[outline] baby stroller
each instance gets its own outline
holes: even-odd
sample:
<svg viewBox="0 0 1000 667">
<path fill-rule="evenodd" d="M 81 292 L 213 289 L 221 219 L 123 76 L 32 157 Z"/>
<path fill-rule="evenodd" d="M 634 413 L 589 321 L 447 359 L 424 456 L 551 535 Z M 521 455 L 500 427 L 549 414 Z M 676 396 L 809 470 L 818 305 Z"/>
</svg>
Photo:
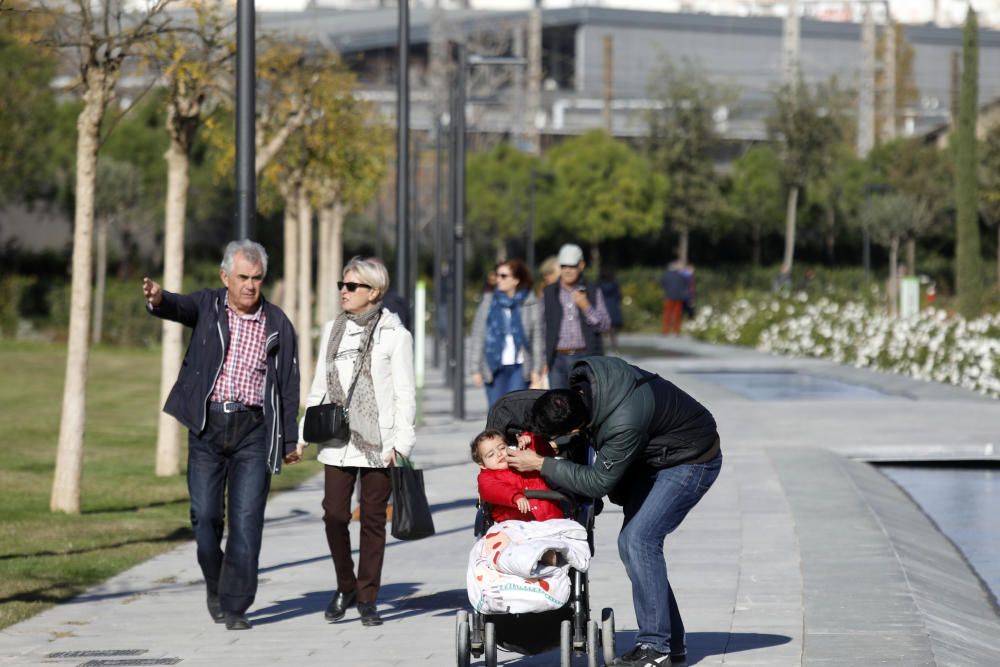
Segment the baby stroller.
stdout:
<svg viewBox="0 0 1000 667">
<path fill-rule="evenodd" d="M 606 664 L 615 659 L 615 636 L 614 613 L 610 607 L 602 609 L 600 625 L 591 617 L 588 573 L 570 569 L 570 597 L 562 607 L 548 611 L 529 613 L 490 614 L 460 610 L 456 613 L 456 654 L 458 667 L 469 667 L 471 657 L 484 657 L 486 667 L 496 666 L 498 648 L 526 655 L 532 655 L 560 647 L 560 667 L 570 667 L 573 654 L 586 653 L 588 667 L 598 667 L 600 652 Z M 593 536 L 595 505 L 591 499 L 582 499 L 556 491 L 526 490 L 525 497 L 551 500 L 561 505 L 566 518 L 573 519 L 585 527 L 591 554 L 595 552 Z M 511 434 L 521 429 L 507 410 L 512 405 L 529 405 L 538 390 L 524 390 L 508 394 L 495 405 L 487 421 L 487 427 Z M 477 539 L 485 535 L 492 523 L 488 506 L 480 502 L 476 518 L 475 531 Z"/>
</svg>

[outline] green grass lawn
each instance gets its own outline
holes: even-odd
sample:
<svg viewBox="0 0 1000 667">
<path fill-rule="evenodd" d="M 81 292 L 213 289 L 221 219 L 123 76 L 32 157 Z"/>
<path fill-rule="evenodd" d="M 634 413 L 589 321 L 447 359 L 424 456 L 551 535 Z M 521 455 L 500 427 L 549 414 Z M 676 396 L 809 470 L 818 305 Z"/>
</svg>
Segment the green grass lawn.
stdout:
<svg viewBox="0 0 1000 667">
<path fill-rule="evenodd" d="M 185 476 L 162 478 L 154 474 L 160 362 L 159 351 L 99 347 L 92 352 L 89 369 L 81 514 L 76 517 L 48 511 L 57 442 L 65 367 L 65 345 L 0 341 L 0 366 L 5 374 L 0 385 L 0 616 L 0 629 L 71 597 L 119 572 L 191 538 Z M 319 470 L 317 462 L 313 461 L 286 468 L 271 484 L 274 491 L 291 488 Z"/>
</svg>

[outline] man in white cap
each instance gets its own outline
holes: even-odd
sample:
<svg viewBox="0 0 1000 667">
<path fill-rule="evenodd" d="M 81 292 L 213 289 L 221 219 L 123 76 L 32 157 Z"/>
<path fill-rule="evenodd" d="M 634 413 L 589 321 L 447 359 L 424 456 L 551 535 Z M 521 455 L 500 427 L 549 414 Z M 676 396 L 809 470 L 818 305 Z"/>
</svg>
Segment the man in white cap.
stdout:
<svg viewBox="0 0 1000 667">
<path fill-rule="evenodd" d="M 543 299 L 546 329 L 545 338 L 549 385 L 552 389 L 568 388 L 569 372 L 575 360 L 587 356 L 604 354 L 601 334 L 610 330 L 611 321 L 600 290 L 584 281 L 583 272 L 586 265 L 581 248 L 577 244 L 568 243 L 561 246 L 558 256 L 560 275 L 559 280 L 543 289 Z"/>
</svg>

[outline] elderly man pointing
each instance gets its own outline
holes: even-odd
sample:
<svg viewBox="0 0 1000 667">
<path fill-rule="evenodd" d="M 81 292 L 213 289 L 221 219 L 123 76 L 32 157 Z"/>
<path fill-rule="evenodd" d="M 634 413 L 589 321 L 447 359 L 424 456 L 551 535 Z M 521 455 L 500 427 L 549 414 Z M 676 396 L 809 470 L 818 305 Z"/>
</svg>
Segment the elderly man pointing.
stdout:
<svg viewBox="0 0 1000 667">
<path fill-rule="evenodd" d="M 183 324 L 194 331 L 178 378 L 163 409 L 189 429 L 187 473 L 191 519 L 196 538 L 198 559 L 206 583 L 209 614 L 232 631 L 251 628 L 245 613 L 255 599 L 266 500 L 270 486 L 270 474 L 279 472 L 282 461 L 295 463 L 298 433 L 296 422 L 299 399 L 299 376 L 295 331 L 282 310 L 264 300 L 260 289 L 267 269 L 267 254 L 262 246 L 248 239 L 227 244 L 219 273 L 224 288 L 205 289 L 186 295 L 167 292 L 149 278 L 143 278 L 143 292 L 149 314 Z M 221 547 L 226 509 L 229 522 L 225 552 Z"/>
</svg>

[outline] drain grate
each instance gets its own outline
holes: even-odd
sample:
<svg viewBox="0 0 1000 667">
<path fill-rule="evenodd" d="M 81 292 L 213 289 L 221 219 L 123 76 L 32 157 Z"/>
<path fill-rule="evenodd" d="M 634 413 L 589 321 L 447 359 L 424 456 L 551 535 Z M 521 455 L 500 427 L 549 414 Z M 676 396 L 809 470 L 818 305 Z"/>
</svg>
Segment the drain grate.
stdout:
<svg viewBox="0 0 1000 667">
<path fill-rule="evenodd" d="M 149 652 L 145 649 L 117 649 L 115 650 L 84 650 L 56 652 L 48 654 L 46 658 L 76 658 L 99 657 L 134 656 L 140 655 Z"/>
</svg>

